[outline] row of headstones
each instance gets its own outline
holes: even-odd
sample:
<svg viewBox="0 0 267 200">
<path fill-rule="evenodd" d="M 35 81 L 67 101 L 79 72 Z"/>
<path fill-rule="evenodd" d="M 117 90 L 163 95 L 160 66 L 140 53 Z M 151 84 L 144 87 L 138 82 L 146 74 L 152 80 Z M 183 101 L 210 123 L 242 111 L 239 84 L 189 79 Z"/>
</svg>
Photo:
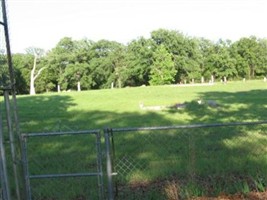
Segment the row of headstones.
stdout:
<svg viewBox="0 0 267 200">
<path fill-rule="evenodd" d="M 212 74 L 211 78 L 208 83 L 212 84 L 216 81 L 214 81 L 214 77 Z M 223 80 L 222 78 L 220 82 L 223 83 L 227 83 L 227 79 L 224 75 Z M 205 83 L 205 80 L 203 76 L 201 78 L 201 83 Z M 263 79 L 264 82 L 267 82 L 267 78 L 265 76 Z M 191 82 L 193 85 L 195 82 L 193 78 Z M 247 81 L 246 80 L 246 78 L 243 78 L 243 82 Z M 184 84 L 188 83 L 186 82 L 188 81 L 184 80 Z"/>
<path fill-rule="evenodd" d="M 211 84 L 213 84 L 215 81 L 214 77 L 212 74 L 211 78 L 208 83 Z M 222 80 L 221 78 L 221 82 L 226 83 L 227 82 L 227 78 L 224 76 Z M 201 78 L 201 83 L 205 83 L 205 80 L 203 76 Z M 191 83 L 194 84 L 195 82 L 194 78 L 193 80 L 192 78 Z M 184 84 L 188 83 L 186 82 L 188 81 L 184 80 Z M 181 81 L 180 84 L 182 84 Z"/>
</svg>

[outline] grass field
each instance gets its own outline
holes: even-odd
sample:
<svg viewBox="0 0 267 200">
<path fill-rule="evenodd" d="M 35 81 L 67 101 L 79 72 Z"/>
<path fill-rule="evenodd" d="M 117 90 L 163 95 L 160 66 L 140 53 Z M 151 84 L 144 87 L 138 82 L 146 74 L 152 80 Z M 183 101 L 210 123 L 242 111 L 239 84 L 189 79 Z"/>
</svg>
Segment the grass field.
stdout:
<svg viewBox="0 0 267 200">
<path fill-rule="evenodd" d="M 256 126 L 248 127 L 236 126 L 238 127 L 213 128 L 182 130 L 174 130 L 155 133 L 150 131 L 119 134 L 114 134 L 114 142 L 116 149 L 116 158 L 115 169 L 118 174 L 116 178 L 116 183 L 119 194 L 118 199 L 176 199 L 173 197 L 185 198 L 202 195 L 214 195 L 224 192 L 232 193 L 237 192 L 247 192 L 251 190 L 263 190 L 267 183 L 267 152 L 266 143 L 267 139 L 266 126 Z M 267 119 L 267 83 L 260 81 L 248 81 L 246 82 L 230 82 L 224 85 L 220 83 L 208 86 L 169 86 L 147 87 L 72 92 L 45 94 L 33 96 L 18 96 L 18 103 L 20 124 L 23 133 L 92 129 L 108 127 L 118 128 L 123 127 L 135 127 L 158 126 L 236 122 L 262 121 Z M 70 139 L 65 137 L 55 140 L 37 138 L 30 140 L 28 152 L 32 153 L 29 158 L 30 173 L 43 173 L 70 172 L 85 171 L 89 168 L 88 163 L 95 159 L 95 155 L 87 155 L 86 152 L 91 152 L 86 145 L 86 141 L 93 143 L 94 139 Z M 56 179 L 54 185 L 48 179 L 45 183 L 34 179 L 33 183 L 37 188 L 33 191 L 36 195 L 34 199 L 87 199 L 85 190 L 92 182 L 85 180 L 75 179 L 67 186 L 73 188 L 65 192 L 63 197 L 59 192 L 55 190 L 57 197 L 49 195 L 60 184 Z M 140 101 L 146 106 L 171 106 L 177 104 L 186 104 L 185 108 L 179 109 L 145 110 L 139 108 Z M 201 99 L 206 102 L 210 100 L 216 102 L 216 106 L 200 105 L 196 102 Z M 95 167 L 91 163 L 89 167 Z M 65 185 L 69 181 L 64 180 Z"/>
<path fill-rule="evenodd" d="M 68 126 L 72 129 L 81 129 L 102 128 L 107 126 L 116 127 L 151 126 L 182 124 L 222 122 L 245 121 L 254 121 L 267 119 L 266 105 L 267 93 L 267 83 L 260 81 L 249 81 L 245 82 L 230 82 L 225 85 L 218 83 L 212 86 L 181 87 L 169 86 L 147 87 L 102 90 L 62 93 L 56 93 L 31 96 L 19 96 L 18 101 L 19 115 L 23 132 L 38 132 L 64 126 Z M 146 106 L 153 106 L 157 105 L 168 106 L 180 103 L 187 103 L 190 105 L 184 109 L 176 110 L 150 111 L 141 110 L 139 106 L 140 101 Z M 213 100 L 220 105 L 216 108 L 194 105 L 198 99 Z"/>
</svg>

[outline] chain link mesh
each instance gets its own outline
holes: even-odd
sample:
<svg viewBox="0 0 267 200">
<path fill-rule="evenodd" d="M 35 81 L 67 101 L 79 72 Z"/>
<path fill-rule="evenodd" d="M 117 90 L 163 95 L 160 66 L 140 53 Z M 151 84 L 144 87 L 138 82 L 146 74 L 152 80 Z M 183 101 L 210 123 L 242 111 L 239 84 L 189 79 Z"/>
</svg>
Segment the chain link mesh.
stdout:
<svg viewBox="0 0 267 200">
<path fill-rule="evenodd" d="M 239 192 L 246 189 L 255 190 L 260 190 L 267 186 L 267 166 L 266 162 L 267 148 L 266 144 L 267 140 L 267 125 L 253 125 L 251 126 L 230 126 L 216 127 L 194 128 L 184 128 L 169 130 L 124 131 L 120 132 L 113 131 L 111 140 L 114 146 L 113 164 L 114 172 L 117 173 L 115 184 L 117 199 L 176 199 L 185 198 L 196 195 L 215 195 L 221 192 Z"/>
</svg>

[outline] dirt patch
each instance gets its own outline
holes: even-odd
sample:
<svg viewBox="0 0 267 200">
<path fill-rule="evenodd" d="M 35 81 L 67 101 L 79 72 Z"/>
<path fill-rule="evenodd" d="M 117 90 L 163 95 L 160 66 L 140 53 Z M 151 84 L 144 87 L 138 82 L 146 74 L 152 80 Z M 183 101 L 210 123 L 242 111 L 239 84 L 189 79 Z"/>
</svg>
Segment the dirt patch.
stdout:
<svg viewBox="0 0 267 200">
<path fill-rule="evenodd" d="M 247 194 L 238 194 L 230 195 L 222 194 L 217 197 L 200 197 L 190 199 L 192 200 L 267 200 L 267 191 L 263 192 L 251 192 Z"/>
<path fill-rule="evenodd" d="M 231 178 L 235 182 L 245 181 L 248 185 L 251 192 L 246 193 L 238 192 L 238 191 L 234 194 L 228 193 L 223 192 L 218 195 L 214 194 L 214 189 L 217 187 L 210 183 L 216 179 L 214 177 L 208 180 L 204 180 L 199 177 L 199 180 L 195 179 L 195 183 L 203 188 L 204 190 L 203 196 L 193 197 L 195 195 L 188 190 L 190 190 L 190 186 L 186 193 L 182 186 L 188 185 L 187 181 L 179 179 L 176 177 L 172 177 L 172 180 L 160 179 L 150 182 L 146 181 L 142 182 L 133 182 L 128 185 L 118 185 L 117 191 L 118 199 L 125 199 L 129 198 L 133 199 L 132 196 L 134 193 L 136 199 L 149 199 L 146 194 L 152 193 L 156 193 L 163 198 L 157 198 L 155 199 L 176 200 L 267 200 L 267 188 L 261 188 L 263 192 L 259 192 L 253 181 L 250 177 L 245 177 L 235 176 Z M 217 182 L 224 183 L 222 185 L 230 187 L 232 185 L 231 181 L 225 179 L 225 177 L 221 179 L 217 177 Z M 123 197 L 119 195 L 123 193 Z"/>
</svg>

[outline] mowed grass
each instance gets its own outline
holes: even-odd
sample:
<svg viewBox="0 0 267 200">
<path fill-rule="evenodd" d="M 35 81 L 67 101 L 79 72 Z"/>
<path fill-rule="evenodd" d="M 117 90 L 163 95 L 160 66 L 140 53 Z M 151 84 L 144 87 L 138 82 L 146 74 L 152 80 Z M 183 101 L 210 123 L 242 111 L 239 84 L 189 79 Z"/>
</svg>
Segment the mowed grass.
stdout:
<svg viewBox="0 0 267 200">
<path fill-rule="evenodd" d="M 182 198 L 203 195 L 215 195 L 222 192 L 246 192 L 253 189 L 262 190 L 267 186 L 267 170 L 266 126 L 234 127 L 175 130 L 114 133 L 115 154 L 114 163 L 114 169 L 118 174 L 115 183 L 119 192 L 117 199 L 175 199 L 175 194 Z M 25 133 L 36 132 L 45 132 L 69 130 L 100 129 L 107 127 L 117 128 L 130 127 L 165 126 L 193 124 L 202 124 L 257 121 L 263 121 L 267 119 L 267 83 L 259 80 L 257 81 L 218 83 L 208 86 L 168 86 L 146 87 L 55 93 L 32 96 L 18 96 L 18 109 L 21 130 Z M 29 166 L 30 174 L 63 173 L 85 172 L 89 170 L 95 170 L 95 163 L 96 157 L 95 146 L 96 142 L 94 137 L 85 138 L 63 136 L 56 139 L 39 137 L 28 140 Z M 73 180 L 65 179 L 61 182 L 55 179 L 41 180 L 33 180 L 33 191 L 35 199 L 95 199 L 97 195 L 97 188 L 93 191 L 88 192 L 87 186 L 96 184 L 96 179 L 81 179 Z M 171 106 L 177 104 L 185 104 L 186 108 L 178 109 L 148 110 L 139 109 L 140 102 L 147 106 Z M 213 107 L 206 104 L 200 105 L 196 102 L 200 99 L 206 101 L 213 100 L 217 105 Z M 63 189 L 56 190 L 58 184 L 65 188 L 62 195 Z"/>
<path fill-rule="evenodd" d="M 147 87 L 116 89 L 99 90 L 78 92 L 69 92 L 55 93 L 32 96 L 18 96 L 18 111 L 21 124 L 20 125 L 23 132 L 38 132 L 46 130 L 60 129 L 67 126 L 71 129 L 90 129 L 108 127 L 118 127 L 153 126 L 182 124 L 222 122 L 245 121 L 255 121 L 267 119 L 266 105 L 267 93 L 267 83 L 262 81 L 248 81 L 246 82 L 230 82 L 226 84 L 217 83 L 212 86 L 191 86 L 186 87 L 178 86 L 169 86 Z M 214 100 L 219 105 L 215 108 L 192 105 L 184 109 L 174 110 L 150 111 L 140 109 L 139 105 L 141 102 L 146 106 L 170 106 L 179 103 L 195 104 L 198 99 L 207 100 Z"/>
</svg>

